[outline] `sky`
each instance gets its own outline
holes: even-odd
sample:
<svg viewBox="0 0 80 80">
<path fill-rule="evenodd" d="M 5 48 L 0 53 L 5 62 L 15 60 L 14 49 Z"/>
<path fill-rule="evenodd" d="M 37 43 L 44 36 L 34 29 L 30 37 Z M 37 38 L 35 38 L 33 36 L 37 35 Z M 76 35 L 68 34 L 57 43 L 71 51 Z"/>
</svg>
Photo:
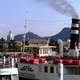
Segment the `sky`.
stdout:
<svg viewBox="0 0 80 80">
<path fill-rule="evenodd" d="M 69 16 L 64 15 L 58 12 L 47 3 L 46 0 L 0 0 L 0 37 L 2 37 L 6 38 L 6 37 L 8 34 L 10 30 L 11 30 L 14 35 L 21 34 L 25 32 L 23 31 L 27 32 L 30 31 L 34 33 L 39 35 L 40 36 L 51 36 L 56 34 L 60 32 L 63 28 L 67 27 L 71 27 L 71 19 L 73 19 Z M 80 11 L 80 0 L 67 0 L 73 7 L 79 15 Z M 26 20 L 26 29 L 24 29 L 25 22 Z"/>
</svg>

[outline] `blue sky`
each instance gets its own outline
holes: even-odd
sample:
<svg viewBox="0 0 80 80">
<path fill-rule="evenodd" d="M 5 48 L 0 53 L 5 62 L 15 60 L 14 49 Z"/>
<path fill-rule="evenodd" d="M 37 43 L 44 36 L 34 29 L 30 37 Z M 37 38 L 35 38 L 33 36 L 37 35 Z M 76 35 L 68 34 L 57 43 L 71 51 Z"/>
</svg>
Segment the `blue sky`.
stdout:
<svg viewBox="0 0 80 80">
<path fill-rule="evenodd" d="M 14 35 L 23 33 L 24 31 L 24 26 L 23 28 L 25 21 L 26 18 L 27 22 L 27 26 L 26 31 L 27 33 L 30 29 L 30 31 L 35 33 L 41 36 L 49 36 L 54 35 L 61 31 L 64 27 L 71 27 L 71 17 L 66 16 L 59 13 L 54 10 L 46 1 L 47 0 L 42 1 L 44 0 L 0 0 L 0 37 L 2 37 L 2 36 L 6 38 L 6 37 L 10 29 Z M 74 7 L 78 14 L 80 13 L 80 0 L 66 0 Z"/>
</svg>

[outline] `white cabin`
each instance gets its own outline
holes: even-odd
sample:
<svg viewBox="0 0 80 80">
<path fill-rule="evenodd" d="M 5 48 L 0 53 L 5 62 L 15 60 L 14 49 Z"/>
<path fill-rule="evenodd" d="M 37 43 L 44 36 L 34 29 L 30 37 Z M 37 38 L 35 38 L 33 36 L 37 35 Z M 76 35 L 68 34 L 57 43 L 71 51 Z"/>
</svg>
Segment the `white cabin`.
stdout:
<svg viewBox="0 0 80 80">
<path fill-rule="evenodd" d="M 53 56 L 56 55 L 56 51 L 53 51 L 53 49 L 57 47 L 54 46 L 25 46 L 26 52 L 27 50 L 26 54 L 30 54 L 35 55 L 41 57 L 49 56 Z"/>
</svg>

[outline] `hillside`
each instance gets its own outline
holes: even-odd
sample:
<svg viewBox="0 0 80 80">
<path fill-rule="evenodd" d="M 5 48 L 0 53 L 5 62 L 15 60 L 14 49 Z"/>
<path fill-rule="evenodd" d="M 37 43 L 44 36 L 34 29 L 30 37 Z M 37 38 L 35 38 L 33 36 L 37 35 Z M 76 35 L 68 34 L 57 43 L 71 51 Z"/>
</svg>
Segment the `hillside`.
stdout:
<svg viewBox="0 0 80 80">
<path fill-rule="evenodd" d="M 30 32 L 26 33 L 26 40 L 29 39 L 46 39 L 50 38 L 54 40 L 61 39 L 64 41 L 65 41 L 70 38 L 70 28 L 65 28 L 61 30 L 58 34 L 50 36 L 51 37 L 40 37 L 39 35 L 35 34 L 32 32 Z M 24 37 L 24 34 L 19 34 L 15 36 L 15 40 L 20 41 L 24 39 L 23 35 Z"/>
</svg>

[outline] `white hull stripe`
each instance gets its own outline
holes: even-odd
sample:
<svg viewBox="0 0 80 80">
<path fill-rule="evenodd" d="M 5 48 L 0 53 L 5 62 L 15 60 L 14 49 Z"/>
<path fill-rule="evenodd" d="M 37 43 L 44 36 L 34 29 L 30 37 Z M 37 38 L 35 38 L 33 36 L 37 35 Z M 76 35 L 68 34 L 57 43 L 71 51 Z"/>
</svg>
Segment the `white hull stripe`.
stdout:
<svg viewBox="0 0 80 80">
<path fill-rule="evenodd" d="M 78 29 L 79 25 L 80 24 L 72 24 L 72 27 L 77 27 Z"/>
<path fill-rule="evenodd" d="M 71 33 L 74 34 L 79 34 L 79 30 L 71 30 Z"/>
</svg>

